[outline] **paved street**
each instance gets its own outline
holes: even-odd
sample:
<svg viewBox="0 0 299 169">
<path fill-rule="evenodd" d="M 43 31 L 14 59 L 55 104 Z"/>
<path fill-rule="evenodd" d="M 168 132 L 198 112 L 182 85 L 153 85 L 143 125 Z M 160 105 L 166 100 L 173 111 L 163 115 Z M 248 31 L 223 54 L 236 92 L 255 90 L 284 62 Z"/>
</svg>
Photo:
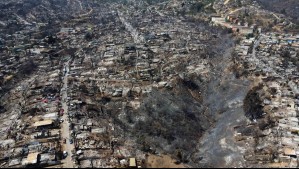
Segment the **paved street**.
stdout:
<svg viewBox="0 0 299 169">
<path fill-rule="evenodd" d="M 67 85 L 68 81 L 67 77 L 69 72 L 68 63 L 70 62 L 67 62 L 65 66 L 66 73 L 64 75 L 63 81 L 62 96 L 62 108 L 64 109 L 64 113 L 62 117 L 63 121 L 61 130 L 62 134 L 62 141 L 65 137 L 66 139 L 66 144 L 63 145 L 64 151 L 67 151 L 68 153 L 68 154 L 67 158 L 62 161 L 64 164 L 64 168 L 73 168 L 72 153 L 73 148 L 74 150 L 74 143 L 70 144 L 69 139 L 71 138 L 70 135 L 70 130 L 69 126 L 70 124 L 68 120 L 67 113 L 68 115 L 67 97 Z"/>
</svg>

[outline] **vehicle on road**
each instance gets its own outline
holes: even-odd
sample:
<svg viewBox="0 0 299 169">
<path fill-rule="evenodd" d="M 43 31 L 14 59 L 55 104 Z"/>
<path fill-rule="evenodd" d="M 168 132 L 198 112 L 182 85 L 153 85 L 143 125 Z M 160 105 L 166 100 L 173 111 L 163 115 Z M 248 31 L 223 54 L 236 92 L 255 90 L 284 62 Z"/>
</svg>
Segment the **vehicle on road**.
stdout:
<svg viewBox="0 0 299 169">
<path fill-rule="evenodd" d="M 69 139 L 70 144 L 73 144 L 73 140 L 71 139 Z"/>
<path fill-rule="evenodd" d="M 68 156 L 68 152 L 64 151 L 63 153 L 63 157 L 66 158 Z"/>
<path fill-rule="evenodd" d="M 66 139 L 63 139 L 63 143 L 66 144 Z"/>
</svg>

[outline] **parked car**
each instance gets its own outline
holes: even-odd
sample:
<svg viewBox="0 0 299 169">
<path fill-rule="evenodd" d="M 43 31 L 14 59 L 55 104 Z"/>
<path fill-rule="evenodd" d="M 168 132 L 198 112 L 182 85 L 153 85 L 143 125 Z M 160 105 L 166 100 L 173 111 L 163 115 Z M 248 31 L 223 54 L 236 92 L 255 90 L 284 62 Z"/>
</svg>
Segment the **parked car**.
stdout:
<svg viewBox="0 0 299 169">
<path fill-rule="evenodd" d="M 68 152 L 64 151 L 63 153 L 63 157 L 66 158 L 68 156 Z"/>
</svg>

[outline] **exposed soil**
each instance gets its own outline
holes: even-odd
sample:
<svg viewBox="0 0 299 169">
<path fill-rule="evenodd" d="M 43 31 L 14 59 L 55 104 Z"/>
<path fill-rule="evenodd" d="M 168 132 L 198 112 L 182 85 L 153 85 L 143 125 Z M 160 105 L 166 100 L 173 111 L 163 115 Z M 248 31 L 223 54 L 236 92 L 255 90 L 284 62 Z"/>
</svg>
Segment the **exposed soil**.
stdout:
<svg viewBox="0 0 299 169">
<path fill-rule="evenodd" d="M 146 167 L 149 168 L 185 168 L 187 167 L 182 164 L 175 164 L 176 160 L 172 159 L 170 156 L 166 155 L 159 156 L 155 155 L 149 155 L 146 160 Z"/>
</svg>

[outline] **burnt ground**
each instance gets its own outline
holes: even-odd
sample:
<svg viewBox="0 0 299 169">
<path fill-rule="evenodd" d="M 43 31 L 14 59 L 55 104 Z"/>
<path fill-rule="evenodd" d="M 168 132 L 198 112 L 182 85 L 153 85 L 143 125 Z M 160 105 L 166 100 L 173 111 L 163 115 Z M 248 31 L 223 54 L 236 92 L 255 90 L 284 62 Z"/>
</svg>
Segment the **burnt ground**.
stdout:
<svg viewBox="0 0 299 169">
<path fill-rule="evenodd" d="M 295 23 L 299 24 L 299 1 L 297 0 L 261 0 L 257 0 L 257 2 L 261 4 L 263 8 L 267 9 L 268 10 L 284 14 L 287 16 L 291 17 Z"/>
<path fill-rule="evenodd" d="M 215 114 L 216 122 L 213 127 L 210 128 L 200 140 L 200 143 L 197 147 L 198 152 L 195 153 L 193 157 L 195 163 L 197 158 L 201 161 L 194 166 L 203 167 L 240 167 L 244 166 L 244 161 L 242 157 L 242 149 L 238 147 L 234 139 L 234 126 L 245 123 L 247 119 L 244 112 L 243 105 L 243 101 L 249 89 L 250 81 L 235 78 L 235 72 L 228 71 L 231 63 L 231 51 L 227 50 L 222 59 L 216 66 L 220 73 L 218 76 L 214 76 L 212 81 L 208 85 L 207 95 L 204 104 L 206 104 L 209 111 Z"/>
<path fill-rule="evenodd" d="M 230 36 L 222 35 L 215 44 L 208 44 L 209 48 L 206 50 L 209 56 L 205 56 L 212 67 L 208 75 L 209 78 L 204 80 L 200 77 L 194 76 L 188 79 L 181 79 L 177 76 L 177 83 L 170 89 L 155 90 L 143 99 L 139 110 L 134 110 L 128 107 L 122 109 L 122 101 L 111 102 L 108 98 L 103 100 L 103 106 L 90 112 L 94 116 L 96 111 L 99 119 L 105 119 L 112 118 L 118 129 L 122 130 L 122 134 L 126 137 L 135 139 L 139 150 L 156 154 L 160 154 L 165 153 L 169 154 L 179 162 L 183 162 L 195 167 L 201 167 L 206 166 L 210 167 L 237 166 L 242 166 L 242 152 L 235 144 L 233 138 L 233 127 L 245 121 L 246 117 L 242 106 L 243 100 L 246 96 L 249 86 L 249 82 L 241 79 L 236 79 L 234 72 L 229 71 L 231 64 L 231 56 L 234 43 Z M 216 34 L 219 32 L 213 28 L 204 27 L 203 29 L 210 29 Z M 23 69 L 30 74 L 31 70 Z M 199 98 L 193 96 L 196 92 Z"/>
<path fill-rule="evenodd" d="M 127 137 L 135 138 L 139 148 L 143 151 L 155 154 L 169 154 L 176 159 L 178 163 L 182 162 L 194 167 L 212 167 L 235 166 L 243 166 L 243 159 L 242 153 L 234 141 L 234 126 L 242 124 L 247 120 L 243 107 L 243 101 L 249 89 L 250 82 L 242 79 L 235 78 L 235 72 L 230 71 L 233 46 L 233 40 L 229 38 L 224 38 L 218 54 L 209 58 L 212 69 L 207 80 L 204 80 L 200 77 L 193 77 L 186 80 L 182 80 L 178 78 L 177 82 L 172 89 L 155 90 L 142 100 L 141 106 L 139 110 L 125 109 L 121 118 L 117 112 L 113 118 L 116 119 L 116 123 L 124 129 Z M 194 98 L 190 91 L 201 92 L 200 98 Z M 217 46 L 210 46 L 215 47 L 217 52 Z"/>
</svg>

